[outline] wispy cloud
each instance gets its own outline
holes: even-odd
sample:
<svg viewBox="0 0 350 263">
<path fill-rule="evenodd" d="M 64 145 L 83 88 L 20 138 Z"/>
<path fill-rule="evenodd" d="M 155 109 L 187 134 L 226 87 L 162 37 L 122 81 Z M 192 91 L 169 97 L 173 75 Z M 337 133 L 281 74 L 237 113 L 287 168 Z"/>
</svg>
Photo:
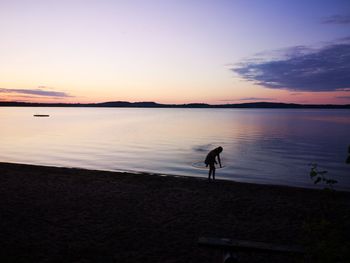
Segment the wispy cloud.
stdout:
<svg viewBox="0 0 350 263">
<path fill-rule="evenodd" d="M 34 100 L 32 99 L 37 99 L 39 96 L 33 95 L 24 95 L 12 93 L 13 94 L 9 94 L 5 97 L 12 99 L 23 99 L 27 101 Z M 52 100 L 61 100 L 65 98 L 66 97 L 49 97 L 51 101 Z M 41 97 L 46 97 L 44 96 L 40 96 L 41 99 Z"/>
<path fill-rule="evenodd" d="M 230 69 L 245 80 L 250 81 L 268 88 L 277 89 L 284 89 L 294 91 L 312 91 L 310 92 L 326 91 L 349 90 L 350 86 L 350 42 L 342 42 L 338 43 L 333 43 L 318 49 L 312 49 L 300 46 L 290 48 L 283 50 L 284 57 L 279 59 L 263 60 L 259 59 L 251 59 L 245 62 L 235 65 L 237 66 Z"/>
<path fill-rule="evenodd" d="M 272 100 L 276 100 L 273 98 L 257 97 L 248 97 L 246 98 L 241 98 L 237 100 L 242 101 L 263 101 Z"/>
<path fill-rule="evenodd" d="M 50 90 L 48 89 L 42 89 L 47 87 L 40 87 L 36 89 L 10 89 L 0 88 L 0 93 L 8 93 L 25 94 L 37 96 L 50 97 L 63 98 L 68 97 L 72 97 L 72 96 L 64 92 Z"/>
<path fill-rule="evenodd" d="M 227 99 L 219 100 L 225 102 L 242 101 L 266 101 L 277 100 L 273 98 L 259 97 L 244 97 L 246 98 L 232 99 Z"/>
<path fill-rule="evenodd" d="M 325 24 L 333 24 L 344 25 L 349 24 L 350 26 L 350 14 L 346 15 L 334 15 L 326 17 L 323 18 L 321 22 Z"/>
<path fill-rule="evenodd" d="M 338 96 L 335 98 L 340 99 L 350 100 L 350 96 Z"/>
</svg>

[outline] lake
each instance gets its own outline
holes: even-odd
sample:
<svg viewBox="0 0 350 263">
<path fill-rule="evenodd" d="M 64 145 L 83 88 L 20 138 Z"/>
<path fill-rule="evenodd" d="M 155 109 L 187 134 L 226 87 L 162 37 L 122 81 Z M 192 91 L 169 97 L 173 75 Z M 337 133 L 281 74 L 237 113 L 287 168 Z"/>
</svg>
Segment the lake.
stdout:
<svg viewBox="0 0 350 263">
<path fill-rule="evenodd" d="M 217 170 L 217 178 L 245 182 L 310 187 L 315 187 L 309 177 L 310 163 L 318 163 L 321 170 L 327 170 L 330 178 L 338 180 L 335 189 L 350 190 L 350 165 L 344 164 L 347 157 L 347 148 L 350 143 L 350 110 L 284 109 L 170 109 L 134 108 L 62 108 L 0 107 L 0 161 L 44 165 L 71 167 L 78 167 L 101 170 L 145 172 L 202 177 L 207 177 L 207 170 L 196 166 L 201 166 L 206 156 L 207 152 L 218 146 L 223 146 L 222 162 L 225 167 Z M 50 114 L 49 118 L 36 118 L 32 114 Z"/>
</svg>

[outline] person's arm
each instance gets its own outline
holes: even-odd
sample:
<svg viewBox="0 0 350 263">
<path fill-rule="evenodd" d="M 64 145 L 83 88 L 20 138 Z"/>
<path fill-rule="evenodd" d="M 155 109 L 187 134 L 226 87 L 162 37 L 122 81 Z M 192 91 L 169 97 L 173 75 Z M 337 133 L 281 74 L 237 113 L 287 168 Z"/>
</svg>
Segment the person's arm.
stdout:
<svg viewBox="0 0 350 263">
<path fill-rule="evenodd" d="M 220 154 L 217 155 L 218 159 L 218 160 L 220 167 L 222 167 L 221 163 Z"/>
</svg>

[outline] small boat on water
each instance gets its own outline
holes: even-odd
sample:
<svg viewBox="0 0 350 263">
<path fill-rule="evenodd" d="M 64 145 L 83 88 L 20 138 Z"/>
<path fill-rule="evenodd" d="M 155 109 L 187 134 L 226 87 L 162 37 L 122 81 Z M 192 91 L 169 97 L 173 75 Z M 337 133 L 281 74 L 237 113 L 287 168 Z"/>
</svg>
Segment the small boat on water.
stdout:
<svg viewBox="0 0 350 263">
<path fill-rule="evenodd" d="M 35 114 L 32 116 L 37 117 L 48 117 L 51 115 L 45 114 Z"/>
</svg>

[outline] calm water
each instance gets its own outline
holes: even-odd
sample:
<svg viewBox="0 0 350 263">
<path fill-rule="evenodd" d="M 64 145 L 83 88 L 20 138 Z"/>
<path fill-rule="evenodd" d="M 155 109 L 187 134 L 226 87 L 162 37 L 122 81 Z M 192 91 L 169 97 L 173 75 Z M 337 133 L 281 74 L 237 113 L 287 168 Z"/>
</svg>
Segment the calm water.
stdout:
<svg viewBox="0 0 350 263">
<path fill-rule="evenodd" d="M 350 190 L 350 165 L 346 165 L 347 147 L 350 143 L 350 110 L 305 110 L 273 109 L 163 109 L 121 108 L 0 108 L 0 161 L 60 166 L 89 168 L 105 170 L 126 170 L 207 177 L 207 170 L 194 168 L 191 164 L 203 161 L 208 151 L 220 145 L 224 147 L 222 161 L 225 167 L 217 171 L 217 177 L 238 181 L 313 187 L 309 177 L 310 163 L 315 162 L 328 171 L 330 176 L 339 181 L 336 188 Z M 50 114 L 50 118 L 34 118 L 32 114 Z"/>
</svg>

